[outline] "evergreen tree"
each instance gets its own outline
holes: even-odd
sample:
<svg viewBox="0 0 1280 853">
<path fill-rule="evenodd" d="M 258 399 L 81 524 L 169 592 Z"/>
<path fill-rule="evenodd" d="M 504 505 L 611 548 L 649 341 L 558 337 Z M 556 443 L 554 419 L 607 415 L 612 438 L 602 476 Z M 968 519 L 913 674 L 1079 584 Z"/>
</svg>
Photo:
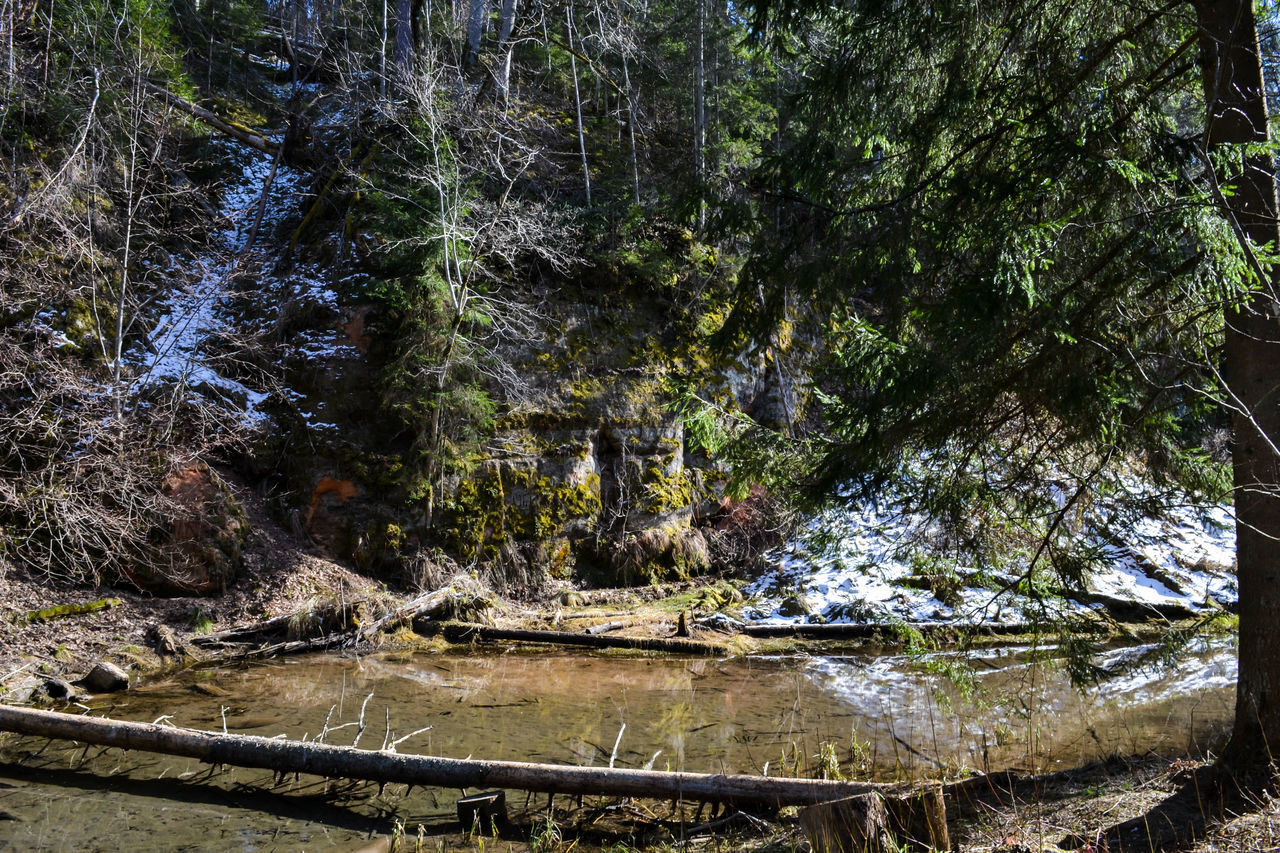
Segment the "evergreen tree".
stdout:
<svg viewBox="0 0 1280 853">
<path fill-rule="evenodd" d="M 1098 555 L 1078 546 L 1070 516 L 1102 493 L 1128 494 L 1124 463 L 1143 458 L 1151 474 L 1218 501 L 1228 497 L 1228 472 L 1206 452 L 1204 436 L 1232 419 L 1241 597 L 1240 715 L 1229 757 L 1236 768 L 1269 760 L 1265 744 L 1280 736 L 1275 655 L 1260 640 L 1280 586 L 1264 543 L 1280 536 L 1276 491 L 1276 406 L 1266 396 L 1278 362 L 1270 252 L 1276 241 L 1274 187 L 1253 12 L 1249 1 L 1175 5 L 1050 2 L 861 2 L 845 6 L 766 0 L 755 5 L 757 35 L 780 46 L 793 38 L 802 81 L 782 122 L 790 129 L 766 178 L 782 198 L 742 292 L 736 328 L 807 328 L 823 342 L 812 402 L 820 428 L 803 437 L 796 481 L 811 497 L 860 499 L 892 489 L 905 504 L 947 520 L 970 556 L 981 562 L 993 537 L 1023 541 L 1027 582 L 1046 564 L 1067 588 L 1084 580 Z M 1211 107 L 1208 133 L 1203 120 L 1206 86 Z"/>
</svg>

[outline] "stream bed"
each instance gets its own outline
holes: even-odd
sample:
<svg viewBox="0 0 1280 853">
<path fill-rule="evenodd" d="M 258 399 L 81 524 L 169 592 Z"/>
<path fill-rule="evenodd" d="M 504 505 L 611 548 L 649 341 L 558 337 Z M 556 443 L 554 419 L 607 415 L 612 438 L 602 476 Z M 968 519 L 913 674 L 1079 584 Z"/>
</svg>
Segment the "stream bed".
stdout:
<svg viewBox="0 0 1280 853">
<path fill-rule="evenodd" d="M 865 654 L 718 659 L 547 652 L 381 653 L 361 656 L 315 655 L 226 670 L 190 672 L 94 703 L 95 715 L 245 734 L 314 738 L 323 731 L 325 742 L 374 748 L 399 740 L 397 751 L 446 756 L 714 772 L 817 775 L 833 759 L 853 778 L 897 779 L 984 770 L 1044 772 L 1114 755 L 1199 753 L 1222 744 L 1231 720 L 1236 651 L 1226 642 L 1203 643 L 1170 671 L 1139 670 L 1081 694 L 1056 666 L 1037 663 L 1027 648 L 990 648 L 973 659 L 976 691 L 967 692 L 943 672 L 954 659 Z M 0 742 L 0 850 L 350 850 L 401 822 L 412 838 L 419 824 L 438 830 L 455 819 L 455 791 L 340 783 L 305 777 L 277 780 L 267 771 L 210 768 L 192 760 L 12 737 Z M 1142 654 L 1141 647 L 1111 652 L 1105 664 Z M 508 800 L 516 813 L 526 797 L 513 791 Z"/>
</svg>

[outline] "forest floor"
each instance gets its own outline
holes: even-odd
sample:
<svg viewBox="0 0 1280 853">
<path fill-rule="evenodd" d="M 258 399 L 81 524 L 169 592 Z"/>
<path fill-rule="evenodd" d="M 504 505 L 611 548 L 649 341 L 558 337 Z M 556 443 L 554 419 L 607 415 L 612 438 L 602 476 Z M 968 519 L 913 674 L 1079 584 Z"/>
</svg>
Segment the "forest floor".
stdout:
<svg viewBox="0 0 1280 853">
<path fill-rule="evenodd" d="M 1280 802 L 1264 795 L 1240 815 L 1203 814 L 1184 808 L 1170 813 L 1165 804 L 1204 765 L 1192 760 L 1147 755 L 1112 759 L 1045 775 L 1013 778 L 947 806 L 952 849 L 961 853 L 1047 853 L 1064 850 L 1099 853 L 1101 831 L 1130 820 L 1150 818 L 1152 826 L 1173 821 L 1180 827 L 1199 826 L 1196 839 L 1165 849 L 1196 853 L 1280 851 Z M 739 812 L 720 814 L 692 805 L 629 799 L 559 797 L 548 808 L 545 794 L 527 800 L 514 791 L 508 795 L 509 821 L 496 838 L 461 832 L 457 826 L 405 824 L 391 835 L 380 837 L 359 848 L 359 853 L 386 853 L 393 850 L 438 853 L 485 853 L 498 848 L 510 853 L 568 853 L 575 850 L 597 850 L 612 853 L 698 851 L 753 853 L 811 853 L 794 806 L 766 818 Z M 1142 841 L 1119 848 L 1130 853 L 1148 853 L 1154 848 Z"/>
<path fill-rule="evenodd" d="M 82 676 L 98 661 L 109 660 L 142 675 L 165 666 L 165 660 L 156 653 L 150 637 L 152 626 L 163 625 L 180 639 L 299 611 L 317 600 L 357 599 L 388 596 L 383 586 L 328 558 L 309 543 L 298 540 L 270 518 L 260 500 L 248 489 L 237 489 L 250 521 L 241 577 L 219 596 L 159 597 L 122 587 L 94 589 L 46 578 L 34 578 L 0 564 L 0 601 L 5 602 L 0 618 L 0 699 L 29 687 L 33 678 L 56 676 L 70 680 Z M 53 606 L 108 601 L 120 602 L 93 613 L 32 621 L 30 615 Z"/>
<path fill-rule="evenodd" d="M 1050 774 L 1019 778 L 947 807 L 952 849 L 964 853 L 1046 853 L 1063 850 L 1091 853 L 1098 851 L 1101 830 L 1143 816 L 1201 827 L 1197 839 L 1175 847 L 1187 853 L 1209 853 L 1280 850 L 1280 802 L 1264 795 L 1242 815 L 1209 814 L 1207 819 L 1186 810 L 1172 814 L 1158 810 L 1203 765 L 1195 761 L 1150 755 L 1116 758 Z M 557 853 L 574 849 L 628 851 L 714 850 L 759 853 L 809 853 L 810 847 L 793 807 L 765 820 L 739 813 L 717 816 L 648 801 L 587 801 L 546 810 L 544 798 L 538 797 L 533 807 L 512 816 L 512 828 L 495 839 L 452 833 L 407 825 L 396 849 L 483 853 L 499 842 L 508 853 Z M 391 850 L 389 838 L 361 850 Z M 1152 848 L 1142 844 L 1122 848 L 1128 851 L 1147 851 Z"/>
</svg>

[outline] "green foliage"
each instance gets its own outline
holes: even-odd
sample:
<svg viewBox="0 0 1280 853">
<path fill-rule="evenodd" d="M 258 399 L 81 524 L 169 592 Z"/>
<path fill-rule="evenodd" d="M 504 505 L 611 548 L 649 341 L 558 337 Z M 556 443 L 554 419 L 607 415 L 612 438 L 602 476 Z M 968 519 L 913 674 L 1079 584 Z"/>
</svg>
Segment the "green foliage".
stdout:
<svg viewBox="0 0 1280 853">
<path fill-rule="evenodd" d="M 477 190 L 463 182 L 447 146 L 426 150 L 439 131 L 428 117 L 409 111 L 397 119 L 404 124 L 392 135 L 405 137 L 409 143 L 393 148 L 381 145 L 366 162 L 371 185 L 355 198 L 347 221 L 362 234 L 378 276 L 346 296 L 353 302 L 376 305 L 375 336 L 379 343 L 381 407 L 397 423 L 397 433 L 408 446 L 399 475 L 410 501 L 436 498 L 445 478 L 469 471 L 478 444 L 491 428 L 498 408 L 483 379 L 489 357 L 477 341 L 492 322 L 485 281 L 465 279 L 461 270 L 474 268 L 473 246 L 452 231 L 471 214 L 467 201 Z M 442 211 L 440 199 L 445 191 L 456 200 L 452 208 Z M 428 181 L 413 173 L 428 167 Z"/>
<path fill-rule="evenodd" d="M 809 497 L 863 500 L 885 493 L 944 522 L 952 547 L 988 567 L 1012 547 L 1027 560 L 1023 586 L 1036 595 L 1079 582 L 1096 559 L 1076 536 L 1084 519 L 1120 521 L 1171 498 L 1128 488 L 1140 475 L 1129 460 L 1144 460 L 1147 474 L 1215 501 L 1225 498 L 1228 472 L 1202 445 L 1223 420 L 1218 372 L 1224 306 L 1238 305 L 1258 286 L 1225 219 L 1216 210 L 1196 127 L 1186 120 L 1203 108 L 1201 83 L 1192 62 L 1180 60 L 1179 48 L 1193 35 L 1188 17 L 1132 6 L 1008 0 L 992 4 L 858 4 L 849 8 L 794 2 L 757 3 L 763 34 L 789 37 L 802 79 L 783 111 L 789 137 L 760 180 L 785 189 L 771 215 L 782 227 L 761 224 L 755 258 L 744 276 L 734 326 L 761 334 L 789 323 L 824 342 L 814 375 L 813 429 L 791 443 L 748 430 L 744 462 L 769 475 L 771 462 L 754 448 L 785 443 Z M 1113 508 L 1109 520 L 1096 515 L 1104 497 Z M 1055 582 L 1040 574 L 1042 563 L 1057 569 Z M 753 298 L 756 286 L 767 288 L 764 304 Z"/>
<path fill-rule="evenodd" d="M 168 8 L 176 36 L 184 46 L 187 67 L 194 82 L 204 87 L 208 96 L 213 96 L 217 91 L 232 92 L 245 86 L 255 88 L 253 78 L 244 73 L 245 47 L 258 48 L 257 42 L 265 24 L 266 5 L 247 0 L 172 0 Z"/>
</svg>

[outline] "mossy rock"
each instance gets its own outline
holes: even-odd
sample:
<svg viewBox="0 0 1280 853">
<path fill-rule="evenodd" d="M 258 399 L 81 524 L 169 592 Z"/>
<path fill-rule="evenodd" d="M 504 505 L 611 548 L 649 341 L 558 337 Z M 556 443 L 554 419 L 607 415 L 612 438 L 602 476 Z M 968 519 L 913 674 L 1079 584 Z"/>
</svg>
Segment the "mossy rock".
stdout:
<svg viewBox="0 0 1280 853">
<path fill-rule="evenodd" d="M 492 558 L 501 544 L 513 539 L 539 542 L 560 537 L 570 528 L 584 535 L 594 527 L 601 513 L 600 480 L 598 474 L 591 473 L 579 482 L 561 480 L 541 474 L 535 467 L 496 464 L 467 478 L 459 484 L 449 504 L 449 518 L 446 528 L 450 543 L 465 559 Z"/>
</svg>

